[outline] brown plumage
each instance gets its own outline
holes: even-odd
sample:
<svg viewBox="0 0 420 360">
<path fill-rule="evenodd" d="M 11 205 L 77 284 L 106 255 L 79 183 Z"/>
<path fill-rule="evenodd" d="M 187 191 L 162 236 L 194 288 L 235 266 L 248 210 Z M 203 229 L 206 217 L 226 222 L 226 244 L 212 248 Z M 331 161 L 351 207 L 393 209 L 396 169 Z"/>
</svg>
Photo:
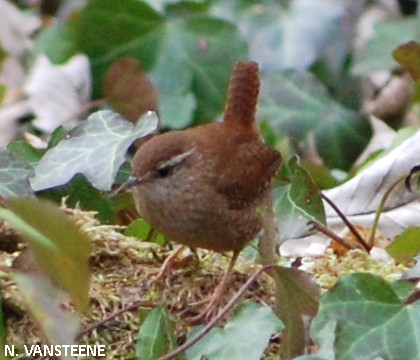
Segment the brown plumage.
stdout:
<svg viewBox="0 0 420 360">
<path fill-rule="evenodd" d="M 228 101 L 223 122 L 206 124 L 182 131 L 174 131 L 153 137 L 140 147 L 135 156 L 133 164 L 133 170 L 136 181 L 133 191 L 136 206 L 141 216 L 151 225 L 171 240 L 193 247 L 200 247 L 220 252 L 234 250 L 233 262 L 244 246 L 258 234 L 262 227 L 261 208 L 270 190 L 272 180 L 281 162 L 280 154 L 262 142 L 255 119 L 255 115 L 259 89 L 259 78 L 258 65 L 254 62 L 239 62 L 234 69 L 230 84 Z"/>
</svg>

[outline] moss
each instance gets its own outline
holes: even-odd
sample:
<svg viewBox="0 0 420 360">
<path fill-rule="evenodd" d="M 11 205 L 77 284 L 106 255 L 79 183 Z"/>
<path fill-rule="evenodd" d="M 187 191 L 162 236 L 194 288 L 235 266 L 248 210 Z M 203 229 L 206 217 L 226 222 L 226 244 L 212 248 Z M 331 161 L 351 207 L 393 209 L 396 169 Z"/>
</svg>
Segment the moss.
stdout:
<svg viewBox="0 0 420 360">
<path fill-rule="evenodd" d="M 332 249 L 328 249 L 325 255 L 321 257 L 309 257 L 305 259 L 303 267 L 308 273 L 312 274 L 322 289 L 327 290 L 333 286 L 340 277 L 358 272 L 367 272 L 381 277 L 389 281 L 394 281 L 399 279 L 403 273 L 407 272 L 407 267 L 401 264 L 397 264 L 391 259 L 385 263 L 378 262 L 365 251 L 358 249 L 351 250 L 342 256 L 337 255 Z"/>
<path fill-rule="evenodd" d="M 121 233 L 122 227 L 103 225 L 97 220 L 95 212 L 83 211 L 79 208 L 71 209 L 63 203 L 62 208 L 74 221 L 81 231 L 88 235 L 92 243 L 92 252 L 90 258 L 91 279 L 90 290 L 90 312 L 82 317 L 82 329 L 95 324 L 137 301 L 141 301 L 141 308 L 151 309 L 165 302 L 174 318 L 175 330 L 178 338 L 184 338 L 190 329 L 189 318 L 199 314 L 207 300 L 221 280 L 227 268 L 230 257 L 210 252 L 198 250 L 199 261 L 192 254 L 181 255 L 179 265 L 157 281 L 153 281 L 154 276 L 158 273 L 164 260 L 173 252 L 153 243 L 142 242 L 135 238 L 125 236 Z M 135 359 L 136 338 L 141 325 L 141 317 L 137 308 L 135 311 L 127 311 L 98 327 L 81 338 L 80 343 L 92 345 L 107 345 L 106 357 L 101 359 Z M 2 273 L 3 279 L 2 288 L 4 295 L 15 302 L 20 310 L 7 313 L 8 344 L 32 344 L 43 343 L 42 336 L 26 312 L 18 291 L 10 277 L 10 273 L 6 271 Z M 257 265 L 250 262 L 238 262 L 228 290 L 224 295 L 223 303 L 226 303 L 248 278 L 248 274 L 256 270 Z M 271 279 L 265 276 L 246 294 L 246 298 L 253 298 L 265 302 L 271 301 L 268 295 Z M 8 268 L 16 254 L 7 254 L 1 261 L 2 266 Z"/>
<path fill-rule="evenodd" d="M 124 236 L 119 226 L 104 226 L 96 218 L 94 212 L 83 211 L 79 208 L 69 209 L 63 203 L 62 207 L 80 229 L 88 235 L 92 242 L 92 251 L 90 259 L 91 277 L 90 296 L 91 304 L 89 313 L 82 317 L 82 329 L 100 322 L 104 319 L 137 301 L 141 302 L 140 308 L 130 311 L 126 311 L 99 326 L 81 338 L 80 343 L 106 345 L 106 360 L 135 359 L 136 338 L 143 318 L 141 309 L 151 309 L 163 303 L 166 304 L 174 320 L 176 335 L 181 343 L 191 328 L 188 319 L 200 313 L 207 299 L 215 290 L 226 270 L 231 257 L 202 250 L 197 250 L 198 258 L 186 250 L 181 256 L 178 265 L 157 281 L 153 281 L 154 276 L 158 273 L 164 260 L 172 251 L 155 244 Z M 303 264 L 301 268 L 313 275 L 324 291 L 333 286 L 339 277 L 356 272 L 369 272 L 391 280 L 398 278 L 407 269 L 391 261 L 387 264 L 378 263 L 362 250 L 352 250 L 339 257 L 330 248 L 323 257 L 310 257 L 302 259 Z M 42 336 L 25 311 L 18 290 L 10 277 L 10 271 L 2 271 L 3 305 L 10 306 L 6 312 L 8 332 L 7 343 L 17 345 L 43 343 Z M 248 278 L 259 266 L 252 262 L 239 259 L 222 303 L 227 303 Z M 244 299 L 251 299 L 266 304 L 273 304 L 273 281 L 264 273 L 245 294 Z M 265 359 L 278 357 L 279 337 L 270 344 L 265 353 Z M 16 254 L 3 253 L 0 259 L 3 270 L 7 270 Z M 288 259 L 282 259 L 282 265 L 286 263 Z"/>
</svg>

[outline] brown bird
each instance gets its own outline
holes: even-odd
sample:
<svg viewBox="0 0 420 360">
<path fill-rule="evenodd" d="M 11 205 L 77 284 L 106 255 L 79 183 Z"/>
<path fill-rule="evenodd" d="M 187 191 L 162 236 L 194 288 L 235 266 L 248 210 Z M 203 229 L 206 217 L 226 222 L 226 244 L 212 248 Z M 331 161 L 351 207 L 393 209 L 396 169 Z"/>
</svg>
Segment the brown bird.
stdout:
<svg viewBox="0 0 420 360">
<path fill-rule="evenodd" d="M 138 212 L 149 224 L 170 239 L 193 248 L 199 247 L 220 252 L 233 251 L 233 255 L 227 272 L 204 313 L 207 319 L 213 315 L 239 253 L 249 241 L 256 237 L 262 227 L 262 208 L 270 192 L 272 180 L 281 162 L 281 155 L 262 141 L 255 119 L 255 115 L 260 84 L 258 66 L 256 62 L 240 62 L 235 65 L 230 83 L 227 105 L 223 122 L 206 124 L 181 131 L 173 131 L 158 135 L 148 140 L 138 149 L 133 161 L 133 176 L 125 186 L 133 186 L 133 195 Z"/>
</svg>

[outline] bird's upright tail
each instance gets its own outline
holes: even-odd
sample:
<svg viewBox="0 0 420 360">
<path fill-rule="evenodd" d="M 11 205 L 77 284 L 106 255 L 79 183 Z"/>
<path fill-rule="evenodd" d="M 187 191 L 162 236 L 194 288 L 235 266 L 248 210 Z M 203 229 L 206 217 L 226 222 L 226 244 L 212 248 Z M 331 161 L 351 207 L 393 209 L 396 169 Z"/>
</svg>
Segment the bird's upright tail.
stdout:
<svg viewBox="0 0 420 360">
<path fill-rule="evenodd" d="M 255 127 L 256 130 L 255 117 L 260 84 L 259 69 L 257 62 L 237 62 L 234 68 L 230 81 L 228 95 L 228 99 L 226 105 L 224 120 L 228 124 L 240 127 Z"/>
</svg>

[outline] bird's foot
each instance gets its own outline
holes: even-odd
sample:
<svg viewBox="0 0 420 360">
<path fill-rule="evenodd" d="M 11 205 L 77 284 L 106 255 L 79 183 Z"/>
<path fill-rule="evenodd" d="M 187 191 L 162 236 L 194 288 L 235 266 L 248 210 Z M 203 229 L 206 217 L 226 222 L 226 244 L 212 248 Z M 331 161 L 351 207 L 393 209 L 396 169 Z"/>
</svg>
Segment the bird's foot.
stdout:
<svg viewBox="0 0 420 360">
<path fill-rule="evenodd" d="M 154 283 L 162 280 L 174 269 L 183 267 L 186 264 L 191 261 L 191 259 L 195 254 L 188 255 L 179 260 L 178 259 L 179 254 L 187 247 L 185 246 L 179 246 L 175 251 L 168 256 L 164 261 L 158 272 L 148 281 L 148 286 L 150 286 Z"/>
</svg>

